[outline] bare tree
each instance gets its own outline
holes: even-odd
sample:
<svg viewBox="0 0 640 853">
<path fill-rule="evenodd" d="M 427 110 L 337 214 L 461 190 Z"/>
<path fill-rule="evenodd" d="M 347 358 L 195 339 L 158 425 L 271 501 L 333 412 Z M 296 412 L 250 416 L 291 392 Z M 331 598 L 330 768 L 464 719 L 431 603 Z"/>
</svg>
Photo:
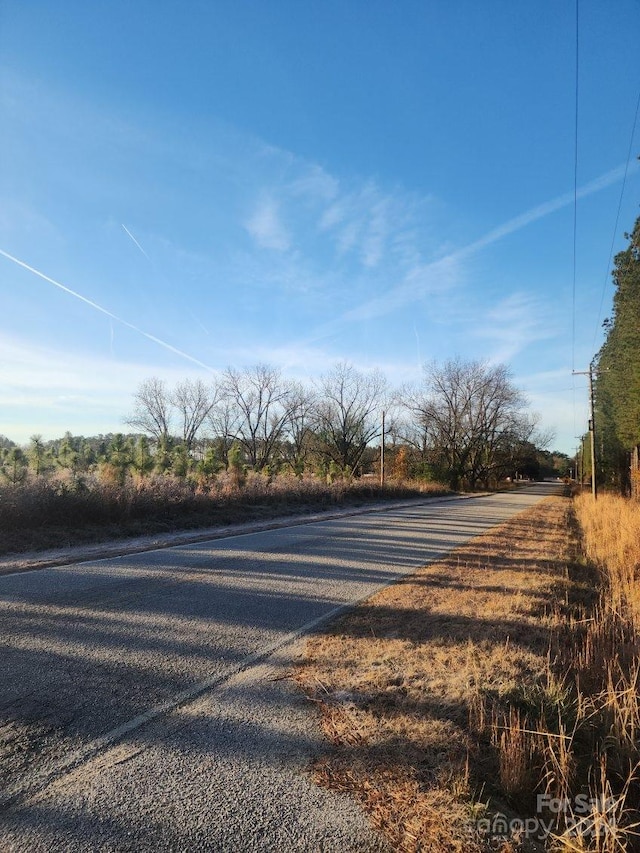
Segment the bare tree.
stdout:
<svg viewBox="0 0 640 853">
<path fill-rule="evenodd" d="M 236 407 L 229 398 L 225 396 L 225 390 L 221 388 L 216 404 L 212 407 L 207 416 L 207 422 L 212 432 L 212 437 L 217 456 L 226 468 L 229 464 L 229 451 L 234 443 L 238 427 L 238 413 Z"/>
<path fill-rule="evenodd" d="M 170 398 L 171 402 L 179 415 L 182 427 L 182 441 L 188 450 L 192 450 L 197 434 L 210 413 L 217 402 L 219 394 L 217 386 L 208 387 L 200 380 L 186 380 L 177 384 Z"/>
<path fill-rule="evenodd" d="M 504 365 L 490 366 L 481 362 L 456 359 L 440 365 L 434 362 L 426 366 L 423 386 L 417 389 L 405 389 L 402 395 L 405 407 L 411 417 L 414 433 L 430 455 L 433 466 L 438 474 L 447 478 L 453 489 L 464 485 L 473 488 L 480 481 L 487 482 L 498 475 L 509 459 L 515 446 L 531 437 L 536 423 L 523 410 L 526 404 L 524 396 L 512 383 L 508 369 Z"/>
<path fill-rule="evenodd" d="M 284 425 L 282 449 L 284 459 L 297 474 L 301 474 L 313 449 L 313 431 L 315 410 L 317 402 L 313 391 L 298 383 L 292 383 L 290 387 L 290 397 L 288 409 L 288 417 Z"/>
<path fill-rule="evenodd" d="M 343 362 L 338 364 L 320 380 L 315 415 L 315 424 L 320 451 L 326 459 L 334 462 L 340 469 L 355 472 L 369 443 L 381 434 L 381 413 L 386 401 L 387 383 L 383 375 L 377 371 L 367 374 L 357 371 L 352 365 Z"/>
<path fill-rule="evenodd" d="M 158 442 L 166 442 L 170 436 L 172 409 L 171 396 L 162 380 L 153 377 L 143 381 L 134 396 L 134 413 L 125 419 L 125 423 L 137 430 L 150 436 Z"/>
<path fill-rule="evenodd" d="M 241 370 L 230 368 L 225 372 L 222 384 L 222 393 L 232 408 L 234 420 L 234 433 L 232 437 L 239 441 L 246 453 L 249 464 L 258 472 L 274 461 L 274 453 L 282 436 L 289 417 L 292 396 L 290 384 L 283 380 L 279 370 L 268 365 L 261 364 Z"/>
</svg>

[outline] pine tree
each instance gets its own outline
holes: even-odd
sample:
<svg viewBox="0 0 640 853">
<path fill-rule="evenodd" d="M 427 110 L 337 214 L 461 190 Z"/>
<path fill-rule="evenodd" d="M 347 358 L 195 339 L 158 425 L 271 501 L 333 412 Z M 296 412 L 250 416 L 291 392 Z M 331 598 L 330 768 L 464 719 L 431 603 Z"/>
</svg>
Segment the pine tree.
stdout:
<svg viewBox="0 0 640 853">
<path fill-rule="evenodd" d="M 605 322 L 606 338 L 598 356 L 596 387 L 596 419 L 602 441 L 602 461 L 609 478 L 614 479 L 627 491 L 629 484 L 628 477 L 629 455 L 640 443 L 640 216 L 631 234 L 625 235 L 629 242 L 628 248 L 616 255 L 614 262 L 613 278 L 616 291 L 614 295 L 612 317 Z"/>
</svg>

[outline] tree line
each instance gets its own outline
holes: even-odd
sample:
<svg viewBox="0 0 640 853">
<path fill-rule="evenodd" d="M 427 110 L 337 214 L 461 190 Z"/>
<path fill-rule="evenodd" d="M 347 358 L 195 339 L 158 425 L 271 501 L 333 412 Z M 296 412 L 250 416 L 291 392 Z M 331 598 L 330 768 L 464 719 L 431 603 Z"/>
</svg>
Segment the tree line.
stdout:
<svg viewBox="0 0 640 853">
<path fill-rule="evenodd" d="M 475 488 L 478 484 L 489 485 L 531 463 L 541 438 L 521 392 L 514 385 L 506 367 L 458 359 L 425 365 L 422 383 L 393 390 L 379 371 L 363 372 L 344 362 L 337 365 L 311 386 L 287 380 L 276 367 L 261 365 L 242 369 L 228 368 L 216 382 L 207 386 L 201 381 L 183 381 L 170 391 L 159 379 L 147 379 L 136 392 L 134 413 L 127 418 L 127 424 L 149 436 L 161 457 L 170 445 L 191 457 L 199 455 L 206 468 L 236 468 L 241 465 L 254 471 L 274 473 L 285 470 L 301 475 L 306 472 L 332 476 L 357 476 L 374 471 L 379 455 L 382 415 L 386 411 L 386 434 L 390 473 L 400 479 L 423 477 L 444 482 L 454 488 Z"/>
<path fill-rule="evenodd" d="M 156 377 L 143 381 L 133 396 L 133 410 L 124 420 L 133 432 L 88 439 L 67 436 L 50 444 L 34 435 L 28 448 L 0 446 L 0 469 L 8 480 L 16 484 L 29 475 L 44 476 L 61 467 L 76 471 L 97 470 L 119 481 L 131 475 L 170 474 L 180 477 L 213 478 L 222 471 L 232 472 L 239 482 L 249 470 L 270 476 L 284 472 L 299 476 L 311 474 L 331 479 L 379 473 L 382 417 L 385 411 L 386 472 L 395 479 L 430 479 L 460 490 L 493 485 L 504 477 L 520 475 L 534 477 L 558 473 L 557 458 L 543 448 L 550 438 L 542 436 L 521 392 L 515 386 L 506 366 L 456 359 L 425 365 L 421 382 L 394 390 L 379 371 L 364 372 L 347 363 L 339 363 L 313 383 L 305 384 L 287 379 L 278 368 L 262 364 L 241 369 L 229 368 L 212 382 L 187 379 L 171 387 Z"/>
<path fill-rule="evenodd" d="M 636 220 L 632 233 L 624 235 L 628 242 L 628 247 L 615 256 L 612 274 L 615 289 L 611 316 L 604 321 L 605 340 L 594 361 L 594 382 L 596 441 L 597 479 L 602 483 L 616 486 L 626 493 L 640 495 L 640 217 Z M 589 454 L 583 441 L 583 456 L 588 460 Z"/>
</svg>

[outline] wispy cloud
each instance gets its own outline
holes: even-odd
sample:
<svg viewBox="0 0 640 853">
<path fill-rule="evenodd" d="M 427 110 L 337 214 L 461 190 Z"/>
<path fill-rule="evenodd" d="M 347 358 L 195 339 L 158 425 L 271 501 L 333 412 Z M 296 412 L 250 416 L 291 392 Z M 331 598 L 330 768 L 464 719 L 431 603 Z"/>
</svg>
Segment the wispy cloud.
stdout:
<svg viewBox="0 0 640 853">
<path fill-rule="evenodd" d="M 60 348 L 37 345 L 30 341 L 4 334 L 0 338 L 5 379 L 0 390 L 0 432 L 17 441 L 26 442 L 31 434 L 38 432 L 52 438 L 69 429 L 86 435 L 124 429 L 124 418 L 132 408 L 134 391 L 143 380 L 155 375 L 165 380 L 170 386 L 185 378 L 185 369 L 176 367 L 159 369 L 157 365 L 85 355 L 81 358 Z M 211 374 L 190 370 L 188 374 L 208 380 Z"/>
<path fill-rule="evenodd" d="M 288 308 L 299 312 L 300 328 L 309 328 L 309 322 L 329 313 L 343 315 L 345 321 L 363 316 L 377 316 L 376 303 L 397 281 L 413 293 L 420 286 L 423 292 L 435 292 L 443 288 L 445 262 L 430 270 L 423 260 L 423 250 L 435 249 L 433 200 L 396 187 L 383 188 L 374 180 L 338 179 L 319 167 L 289 153 L 271 149 L 261 154 L 268 161 L 272 177 L 256 190 L 250 216 L 242 223 L 258 248 L 275 250 L 269 255 L 248 251 L 235 253 L 237 274 L 247 288 L 262 288 L 268 283 L 273 299 L 279 295 L 294 294 L 297 300 Z M 368 293 L 373 303 L 368 307 L 361 298 Z M 315 330 L 314 337 L 325 333 L 324 325 Z M 353 304 L 363 307 L 350 316 Z M 400 290 L 395 299 L 402 300 Z"/>
<path fill-rule="evenodd" d="M 515 292 L 491 306 L 480 315 L 474 325 L 474 336 L 490 342 L 493 346 L 488 358 L 492 363 L 508 363 L 519 353 L 535 342 L 555 337 L 557 331 L 545 303 L 530 294 Z"/>
<path fill-rule="evenodd" d="M 573 203 L 574 195 L 571 191 L 536 206 L 492 229 L 478 239 L 433 261 L 417 262 L 401 275 L 396 277 L 396 282 L 385 293 L 365 300 L 359 305 L 349 309 L 329 324 L 315 330 L 314 337 L 332 333 L 337 329 L 356 320 L 369 319 L 385 316 L 434 292 L 441 292 L 454 289 L 464 268 L 463 262 L 483 249 L 551 214 Z M 624 174 L 625 167 L 621 166 L 607 172 L 578 189 L 577 197 L 581 199 L 594 194 L 620 181 Z M 343 223 L 346 217 L 344 209 L 335 204 L 328 209 L 330 227 Z M 512 336 L 512 348 L 516 343 L 515 336 Z M 505 345 L 504 353 L 511 349 Z"/>
<path fill-rule="evenodd" d="M 366 268 L 371 268 L 376 267 L 380 262 L 383 256 L 389 232 L 388 213 L 388 202 L 385 200 L 379 200 L 372 208 L 367 230 L 365 235 L 363 247 L 363 262 Z"/>
<path fill-rule="evenodd" d="M 373 319 L 384 316 L 405 305 L 430 295 L 447 292 L 455 287 L 460 279 L 459 261 L 457 256 L 453 254 L 429 263 L 419 263 L 412 266 L 403 274 L 401 282 L 388 292 L 367 301 L 346 312 L 337 321 L 343 323 Z"/>
<path fill-rule="evenodd" d="M 554 432 L 554 445 L 564 448 L 569 451 L 578 444 L 578 435 L 587 429 L 589 410 L 586 382 L 571 381 L 581 377 L 571 377 L 568 365 L 567 368 L 516 374 L 514 378 L 515 384 L 524 391 L 531 409 L 542 414 L 541 427 Z"/>
<path fill-rule="evenodd" d="M 348 191 L 336 192 L 320 212 L 317 224 L 318 230 L 331 236 L 335 243 L 339 257 L 354 252 L 365 270 L 375 269 L 392 254 L 397 260 L 409 223 L 416 220 L 416 200 L 406 192 L 381 190 L 373 181 L 368 181 L 361 186 Z"/>
<path fill-rule="evenodd" d="M 292 180 L 287 186 L 288 192 L 294 196 L 298 195 L 313 199 L 323 203 L 329 203 L 339 194 L 340 184 L 338 180 L 317 164 L 311 164 L 302 170 L 301 174 Z"/>
<path fill-rule="evenodd" d="M 30 203 L 22 199 L 13 198 L 3 194 L 0 198 L 0 233 L 13 242 L 37 235 L 39 241 L 50 243 L 59 243 L 62 238 L 56 226 Z"/>
<path fill-rule="evenodd" d="M 280 217 L 280 209 L 278 203 L 272 198 L 268 197 L 261 200 L 245 224 L 245 228 L 253 238 L 259 247 L 284 252 L 291 247 L 291 238 Z"/>
<path fill-rule="evenodd" d="M 345 360 L 345 355 L 320 346 L 309 345 L 286 344 L 273 346 L 257 344 L 237 347 L 228 351 L 231 363 L 238 365 L 252 365 L 256 363 L 266 363 L 278 366 L 286 377 L 302 381 L 312 381 L 328 371 L 334 364 Z M 421 375 L 422 367 L 419 363 L 397 359 L 381 358 L 374 355 L 368 357 L 358 355 L 347 359 L 357 370 L 365 372 L 377 369 L 383 373 L 391 385 L 396 386 L 418 379 Z"/>
</svg>

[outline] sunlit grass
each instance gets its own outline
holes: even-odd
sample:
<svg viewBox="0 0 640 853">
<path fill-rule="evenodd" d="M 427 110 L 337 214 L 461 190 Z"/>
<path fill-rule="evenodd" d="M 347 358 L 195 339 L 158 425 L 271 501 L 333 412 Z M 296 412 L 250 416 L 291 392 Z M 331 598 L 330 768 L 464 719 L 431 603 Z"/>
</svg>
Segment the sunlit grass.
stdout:
<svg viewBox="0 0 640 853">
<path fill-rule="evenodd" d="M 587 497 L 576 500 L 575 509 L 567 499 L 550 499 L 375 597 L 308 644 L 307 660 L 297 675 L 306 692 L 320 704 L 324 729 L 335 749 L 316 764 L 317 781 L 356 794 L 397 851 L 409 852 L 550 850 L 607 853 L 640 849 L 638 826 L 640 803 L 640 649 L 637 630 L 640 601 L 636 580 L 640 566 L 640 507 L 624 500 L 604 497 L 595 504 Z M 545 840 L 518 831 L 518 820 L 545 821 Z M 506 834 L 500 839 L 485 830 L 489 822 L 497 817 L 506 822 Z"/>
<path fill-rule="evenodd" d="M 608 592 L 603 598 L 603 605 L 608 613 L 614 612 L 630 621 L 636 630 L 640 627 L 640 588 L 638 584 L 640 572 L 640 503 L 605 494 L 594 501 L 590 495 L 582 495 L 575 500 L 577 518 L 584 533 L 584 546 L 587 559 L 600 570 L 602 582 Z"/>
</svg>

